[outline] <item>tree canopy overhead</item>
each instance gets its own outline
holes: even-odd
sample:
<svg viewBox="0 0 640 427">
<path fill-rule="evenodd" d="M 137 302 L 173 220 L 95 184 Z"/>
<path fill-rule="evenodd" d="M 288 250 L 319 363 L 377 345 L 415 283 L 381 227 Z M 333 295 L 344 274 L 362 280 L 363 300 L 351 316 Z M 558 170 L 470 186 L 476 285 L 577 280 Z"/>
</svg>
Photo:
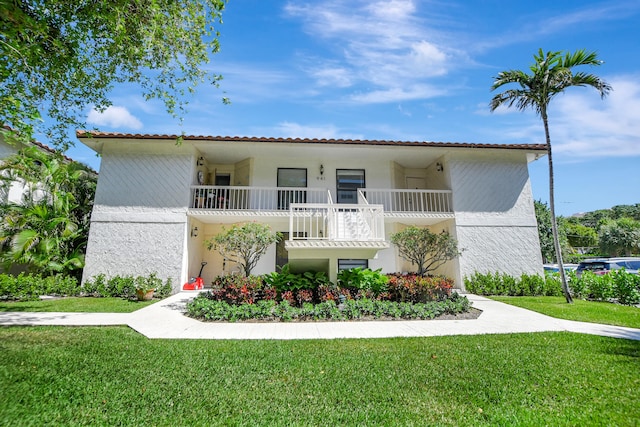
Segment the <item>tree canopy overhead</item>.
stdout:
<svg viewBox="0 0 640 427">
<path fill-rule="evenodd" d="M 70 127 L 83 127 L 88 108 L 103 110 L 112 104 L 108 96 L 116 83 L 138 83 L 146 99 L 161 99 L 170 114 L 181 118 L 186 104 L 183 95 L 193 91 L 196 85 L 207 80 L 216 87 L 221 77 L 203 67 L 219 49 L 217 26 L 227 0 L 115 0 L 105 1 L 77 0 L 0 0 L 0 125 L 10 126 L 25 140 L 32 138 L 34 129 L 42 124 L 41 117 L 49 116 L 56 123 L 43 130 L 53 145 L 64 148 L 70 144 L 67 135 Z"/>
</svg>

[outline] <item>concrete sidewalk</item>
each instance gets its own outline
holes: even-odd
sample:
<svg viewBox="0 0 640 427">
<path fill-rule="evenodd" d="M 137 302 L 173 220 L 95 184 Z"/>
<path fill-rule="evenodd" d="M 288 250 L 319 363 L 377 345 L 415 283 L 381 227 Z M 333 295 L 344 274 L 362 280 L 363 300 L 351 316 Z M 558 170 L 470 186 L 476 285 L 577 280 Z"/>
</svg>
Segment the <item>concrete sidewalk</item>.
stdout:
<svg viewBox="0 0 640 427">
<path fill-rule="evenodd" d="M 0 313 L 0 325 L 65 325 L 70 326 L 127 325 L 149 338 L 180 339 L 318 339 L 408 337 L 516 333 L 555 331 L 565 331 L 636 340 L 640 340 L 640 329 L 629 328 L 564 320 L 554 318 L 471 294 L 466 295 L 477 309 L 482 310 L 482 314 L 475 320 L 421 320 L 397 321 L 327 322 L 253 323 L 224 323 L 202 322 L 184 316 L 185 304 L 195 296 L 198 292 L 182 292 L 133 313 L 54 313 L 10 312 Z"/>
</svg>

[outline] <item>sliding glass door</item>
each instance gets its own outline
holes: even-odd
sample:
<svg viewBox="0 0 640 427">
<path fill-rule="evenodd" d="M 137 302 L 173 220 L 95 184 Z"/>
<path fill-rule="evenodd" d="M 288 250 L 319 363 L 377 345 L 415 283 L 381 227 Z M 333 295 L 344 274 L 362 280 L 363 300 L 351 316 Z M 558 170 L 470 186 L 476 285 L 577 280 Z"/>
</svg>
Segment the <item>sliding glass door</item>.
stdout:
<svg viewBox="0 0 640 427">
<path fill-rule="evenodd" d="M 365 171 L 362 169 L 336 169 L 337 195 L 337 203 L 358 204 L 357 189 L 360 188 L 365 188 Z"/>
<path fill-rule="evenodd" d="M 277 173 L 277 186 L 284 189 L 278 191 L 278 200 L 277 202 L 278 210 L 288 210 L 290 203 L 306 203 L 306 190 L 287 190 L 282 187 L 307 187 L 307 169 L 299 168 L 278 168 Z"/>
</svg>

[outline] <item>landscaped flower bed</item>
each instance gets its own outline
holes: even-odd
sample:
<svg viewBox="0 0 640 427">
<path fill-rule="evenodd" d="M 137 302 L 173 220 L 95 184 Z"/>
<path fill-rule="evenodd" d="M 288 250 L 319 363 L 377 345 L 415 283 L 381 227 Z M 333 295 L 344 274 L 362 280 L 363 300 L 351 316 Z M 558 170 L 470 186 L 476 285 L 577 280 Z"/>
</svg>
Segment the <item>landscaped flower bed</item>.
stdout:
<svg viewBox="0 0 640 427">
<path fill-rule="evenodd" d="M 441 315 L 465 313 L 469 311 L 470 304 L 467 298 L 451 292 L 452 284 L 450 279 L 439 277 L 424 277 L 413 275 L 385 275 L 377 271 L 354 269 L 341 272 L 337 285 L 330 283 L 323 273 L 292 274 L 287 267 L 280 272 L 262 276 L 221 276 L 215 280 L 210 291 L 202 293 L 187 305 L 188 316 L 207 321 L 244 321 L 249 320 L 272 321 L 307 321 L 330 320 L 334 321 L 380 319 L 432 319 Z"/>
</svg>

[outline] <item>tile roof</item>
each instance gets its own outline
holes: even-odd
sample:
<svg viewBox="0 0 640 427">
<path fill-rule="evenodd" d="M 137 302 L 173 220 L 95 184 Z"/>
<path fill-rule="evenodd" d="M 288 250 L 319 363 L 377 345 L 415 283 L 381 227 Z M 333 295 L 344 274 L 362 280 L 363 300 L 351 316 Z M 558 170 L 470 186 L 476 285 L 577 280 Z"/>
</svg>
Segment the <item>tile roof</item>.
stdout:
<svg viewBox="0 0 640 427">
<path fill-rule="evenodd" d="M 546 146 L 543 144 L 498 144 L 455 142 L 409 141 L 371 140 L 336 139 L 281 138 L 265 137 L 214 136 L 196 135 L 143 134 L 92 131 L 78 130 L 75 135 L 79 138 L 130 139 L 148 139 L 175 140 L 180 137 L 185 141 L 202 141 L 245 142 L 284 143 L 319 144 L 369 145 L 388 146 L 422 146 L 446 148 L 477 148 L 500 149 L 521 149 L 523 150 L 546 151 Z"/>
<path fill-rule="evenodd" d="M 42 150 L 51 154 L 60 153 L 65 160 L 69 162 L 73 162 L 82 163 L 76 161 L 70 157 L 63 153 L 61 153 L 57 150 L 53 148 L 34 139 L 30 141 L 30 143 Z M 2 128 L 11 132 L 15 132 L 15 130 L 7 125 L 3 125 Z M 91 173 L 98 174 L 94 169 L 87 165 L 84 164 Z"/>
</svg>

